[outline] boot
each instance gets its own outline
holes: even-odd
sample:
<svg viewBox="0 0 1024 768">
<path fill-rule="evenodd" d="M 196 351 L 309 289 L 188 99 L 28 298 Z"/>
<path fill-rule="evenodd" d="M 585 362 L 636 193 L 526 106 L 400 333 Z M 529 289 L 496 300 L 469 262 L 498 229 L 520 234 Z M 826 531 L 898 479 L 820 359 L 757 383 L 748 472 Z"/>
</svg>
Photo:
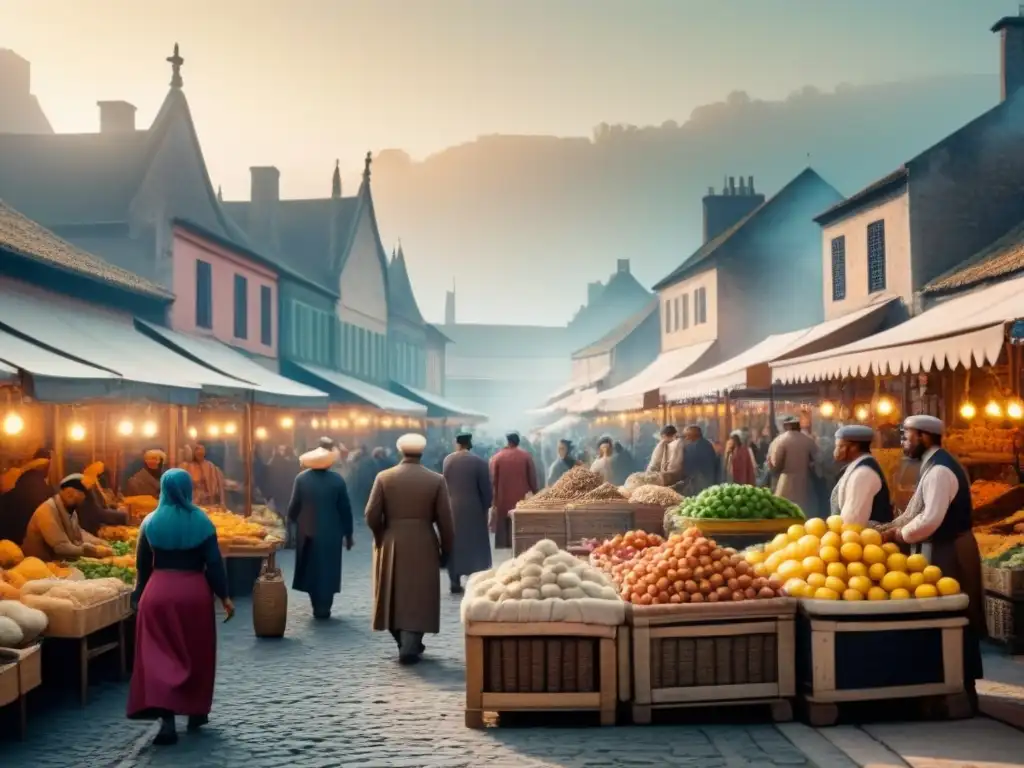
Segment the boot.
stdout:
<svg viewBox="0 0 1024 768">
<path fill-rule="evenodd" d="M 464 593 L 464 590 L 461 584 L 461 577 L 450 577 L 450 593 L 453 595 L 460 595 Z"/>
<path fill-rule="evenodd" d="M 173 714 L 161 714 L 161 724 L 160 729 L 157 735 L 154 739 L 154 745 L 161 746 L 173 745 L 178 742 L 178 737 Z"/>
<path fill-rule="evenodd" d="M 187 727 L 188 731 L 193 732 L 197 731 L 209 722 L 209 717 L 206 715 L 199 715 L 197 716 L 189 716 Z"/>
</svg>

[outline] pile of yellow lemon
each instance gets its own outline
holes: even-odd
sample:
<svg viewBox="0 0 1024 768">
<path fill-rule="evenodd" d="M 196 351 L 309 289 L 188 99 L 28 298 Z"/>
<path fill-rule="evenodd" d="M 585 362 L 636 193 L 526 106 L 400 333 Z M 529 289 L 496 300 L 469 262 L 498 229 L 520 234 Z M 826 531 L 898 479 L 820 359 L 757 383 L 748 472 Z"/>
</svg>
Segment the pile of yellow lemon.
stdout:
<svg viewBox="0 0 1024 768">
<path fill-rule="evenodd" d="M 760 551 L 752 550 L 745 554 L 746 561 L 752 564 L 756 575 L 772 577 L 789 596 L 831 600 L 890 600 L 950 596 L 960 593 L 960 585 L 955 579 L 943 576 L 939 567 L 929 564 L 923 555 L 904 556 L 895 543 L 883 543 L 879 531 L 853 524 L 844 524 L 840 516 L 832 516 L 826 520 L 814 519 L 790 527 L 786 533 L 780 533 Z"/>
</svg>

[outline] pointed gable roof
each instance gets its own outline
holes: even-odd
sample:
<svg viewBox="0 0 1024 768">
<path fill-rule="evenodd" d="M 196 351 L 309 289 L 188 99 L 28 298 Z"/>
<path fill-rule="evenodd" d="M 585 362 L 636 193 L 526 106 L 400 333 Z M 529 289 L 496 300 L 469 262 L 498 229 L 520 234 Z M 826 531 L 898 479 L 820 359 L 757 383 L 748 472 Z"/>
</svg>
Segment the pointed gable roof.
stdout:
<svg viewBox="0 0 1024 768">
<path fill-rule="evenodd" d="M 418 306 L 408 273 L 405 255 L 400 243 L 397 250 L 393 255 L 388 266 L 388 303 L 389 315 L 397 317 L 415 325 L 424 326 L 425 322 Z"/>
</svg>

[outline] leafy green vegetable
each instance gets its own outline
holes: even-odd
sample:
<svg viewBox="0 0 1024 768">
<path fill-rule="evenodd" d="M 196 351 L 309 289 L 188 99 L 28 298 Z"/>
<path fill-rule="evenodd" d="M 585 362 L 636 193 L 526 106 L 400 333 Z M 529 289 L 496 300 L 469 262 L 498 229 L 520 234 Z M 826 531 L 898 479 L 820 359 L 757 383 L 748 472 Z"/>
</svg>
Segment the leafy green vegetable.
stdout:
<svg viewBox="0 0 1024 768">
<path fill-rule="evenodd" d="M 722 484 L 705 489 L 697 496 L 684 499 L 672 512 L 679 517 L 728 520 L 747 520 L 805 518 L 804 513 L 797 505 L 786 499 L 774 495 L 769 489 L 737 484 Z"/>
<path fill-rule="evenodd" d="M 1013 570 L 1024 569 L 1024 545 L 1016 545 L 997 556 L 984 559 L 984 563 L 990 567 Z"/>
<path fill-rule="evenodd" d="M 135 569 L 118 566 L 79 560 L 71 563 L 71 566 L 77 569 L 84 575 L 86 579 L 117 578 L 123 581 L 127 584 L 134 584 L 136 579 L 136 573 Z"/>
<path fill-rule="evenodd" d="M 132 554 L 134 549 L 131 543 L 118 541 L 116 542 L 108 542 L 115 556 L 123 556 Z"/>
</svg>

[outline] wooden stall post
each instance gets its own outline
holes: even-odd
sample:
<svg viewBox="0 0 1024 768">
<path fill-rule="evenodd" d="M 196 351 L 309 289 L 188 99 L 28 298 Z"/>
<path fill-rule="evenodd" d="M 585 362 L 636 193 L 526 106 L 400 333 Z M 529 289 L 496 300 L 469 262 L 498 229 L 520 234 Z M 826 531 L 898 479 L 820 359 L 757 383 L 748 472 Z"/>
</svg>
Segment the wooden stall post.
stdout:
<svg viewBox="0 0 1024 768">
<path fill-rule="evenodd" d="M 245 503 L 244 516 L 248 517 L 252 515 L 253 481 L 253 467 L 254 455 L 253 432 L 252 404 L 247 402 L 245 405 L 242 435 L 244 470 L 244 485 Z"/>
<path fill-rule="evenodd" d="M 65 438 L 59 405 L 52 405 L 52 417 L 54 456 L 56 468 L 56 476 L 59 482 L 65 475 L 65 459 L 64 455 L 65 447 Z"/>
</svg>

